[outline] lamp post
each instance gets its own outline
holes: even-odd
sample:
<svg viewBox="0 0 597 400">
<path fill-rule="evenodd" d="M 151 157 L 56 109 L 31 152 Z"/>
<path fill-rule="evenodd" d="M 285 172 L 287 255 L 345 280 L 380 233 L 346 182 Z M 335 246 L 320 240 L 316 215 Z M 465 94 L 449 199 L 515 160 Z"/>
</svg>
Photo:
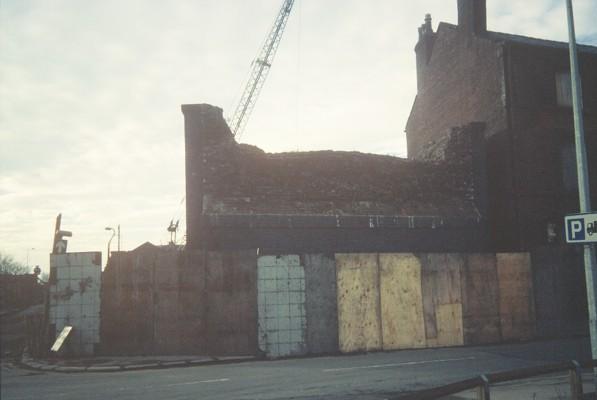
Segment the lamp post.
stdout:
<svg viewBox="0 0 597 400">
<path fill-rule="evenodd" d="M 592 212 L 590 193 L 587 156 L 584 131 L 582 95 L 582 89 L 577 50 L 572 1 L 566 0 L 569 41 L 569 50 L 571 77 L 571 90 L 572 94 L 576 152 L 579 199 L 579 213 L 588 213 Z M 596 296 L 597 288 L 597 261 L 593 244 L 584 244 L 584 258 L 587 293 L 592 358 L 597 358 L 597 300 Z M 597 385 L 597 369 L 593 368 L 593 377 Z"/>
<path fill-rule="evenodd" d="M 32 250 L 37 250 L 34 248 L 27 248 L 26 251 L 26 267 L 29 268 L 29 252 Z"/>
<path fill-rule="evenodd" d="M 110 246 L 111 242 L 114 237 L 116 233 L 115 229 L 111 227 L 105 227 L 105 230 L 113 232 L 108 242 L 107 247 L 107 258 L 106 265 L 107 267 L 110 257 Z"/>
</svg>

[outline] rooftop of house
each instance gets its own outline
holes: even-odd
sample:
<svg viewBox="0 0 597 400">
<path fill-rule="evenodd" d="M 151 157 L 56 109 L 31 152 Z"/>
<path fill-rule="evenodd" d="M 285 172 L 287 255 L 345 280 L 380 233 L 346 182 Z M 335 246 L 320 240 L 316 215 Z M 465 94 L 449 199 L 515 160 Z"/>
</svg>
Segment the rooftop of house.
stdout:
<svg viewBox="0 0 597 400">
<path fill-rule="evenodd" d="M 440 22 L 436 32 L 438 32 L 444 29 L 457 29 L 481 37 L 487 38 L 494 41 L 505 42 L 555 49 L 568 49 L 569 43 L 535 38 L 507 33 L 487 31 L 487 0 L 457 0 L 458 24 L 456 25 L 444 22 Z M 424 23 L 418 28 L 419 32 L 419 41 L 429 42 L 426 39 L 432 38 L 435 34 L 432 27 L 430 14 L 425 14 Z M 578 44 L 578 52 L 585 53 L 597 54 L 597 46 L 585 45 Z"/>
<path fill-rule="evenodd" d="M 497 42 L 509 42 L 513 43 L 533 46 L 567 50 L 569 46 L 568 42 L 563 42 L 545 39 L 536 38 L 525 36 L 507 33 L 491 31 L 486 31 L 479 35 Z M 584 53 L 597 54 L 597 46 L 578 44 L 577 47 L 580 52 Z M 458 25 L 445 22 L 440 22 L 438 26 L 438 31 L 441 29 L 458 29 Z"/>
</svg>

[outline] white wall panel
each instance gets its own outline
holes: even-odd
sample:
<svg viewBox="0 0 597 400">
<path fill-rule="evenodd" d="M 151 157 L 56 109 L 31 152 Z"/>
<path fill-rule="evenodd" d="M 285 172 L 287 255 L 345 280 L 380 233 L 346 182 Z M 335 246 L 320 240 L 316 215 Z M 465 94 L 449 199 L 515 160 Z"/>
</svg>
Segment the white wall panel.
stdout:
<svg viewBox="0 0 597 400">
<path fill-rule="evenodd" d="M 305 280 L 304 269 L 300 264 L 300 258 L 295 255 L 285 255 L 283 256 L 263 256 L 258 258 L 258 332 L 259 348 L 269 357 L 279 357 L 306 354 Z"/>
<path fill-rule="evenodd" d="M 73 326 L 73 330 L 67 341 L 67 351 L 74 355 L 93 355 L 94 347 L 99 341 L 100 290 L 101 282 L 101 254 L 97 252 L 87 252 L 85 253 L 70 253 L 50 256 L 50 266 L 54 271 L 55 279 L 50 282 L 50 302 L 49 309 L 50 323 L 55 325 L 55 334 L 58 335 L 63 328 L 68 325 Z"/>
</svg>

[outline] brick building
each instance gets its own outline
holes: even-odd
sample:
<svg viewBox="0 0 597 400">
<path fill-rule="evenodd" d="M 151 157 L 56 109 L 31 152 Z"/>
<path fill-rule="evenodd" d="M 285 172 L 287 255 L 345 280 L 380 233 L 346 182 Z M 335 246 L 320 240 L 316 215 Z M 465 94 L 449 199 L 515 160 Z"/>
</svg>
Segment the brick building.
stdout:
<svg viewBox="0 0 597 400">
<path fill-rule="evenodd" d="M 485 123 L 488 187 L 488 221 L 490 246 L 497 251 L 528 250 L 550 243 L 562 242 L 563 216 L 578 211 L 573 119 L 571 104 L 568 45 L 564 43 L 488 31 L 486 24 L 486 0 L 458 0 L 458 26 L 442 22 L 434 32 L 429 14 L 419 29 L 419 40 L 416 46 L 417 80 L 418 91 L 406 128 L 409 158 L 415 160 L 422 158 L 426 148 L 452 127 L 476 121 Z M 585 129 L 593 202 L 597 201 L 597 112 L 597 47 L 580 45 L 579 50 L 580 71 L 582 78 Z"/>
</svg>

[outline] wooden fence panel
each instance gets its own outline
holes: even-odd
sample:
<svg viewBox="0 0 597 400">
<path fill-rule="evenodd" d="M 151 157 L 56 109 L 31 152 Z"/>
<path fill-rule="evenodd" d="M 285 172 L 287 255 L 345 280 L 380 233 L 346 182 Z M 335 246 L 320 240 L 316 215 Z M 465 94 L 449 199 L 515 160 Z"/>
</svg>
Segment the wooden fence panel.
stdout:
<svg viewBox="0 0 597 400">
<path fill-rule="evenodd" d="M 404 254 L 379 254 L 380 269 L 381 311 L 381 319 L 383 335 L 383 349 L 419 348 L 426 346 L 423 310 L 423 299 L 421 285 L 421 262 L 414 254 L 406 253 Z"/>
<path fill-rule="evenodd" d="M 463 328 L 464 344 L 472 344 L 495 343 L 500 341 L 499 292 L 495 254 L 467 254 L 465 260 L 461 274 L 462 301 L 463 307 Z"/>
<path fill-rule="evenodd" d="M 499 288 L 499 305 L 502 340 L 528 340 L 534 336 L 535 328 L 535 320 L 532 281 L 531 259 L 529 253 L 497 253 L 497 269 Z"/>
<path fill-rule="evenodd" d="M 381 335 L 378 264 L 376 254 L 336 254 L 338 311 L 339 347 L 341 352 L 350 352 L 376 350 L 381 349 Z"/>
<path fill-rule="evenodd" d="M 464 344 L 463 333 L 462 308 L 461 271 L 464 260 L 462 255 L 456 254 L 431 254 L 421 255 L 422 271 L 422 289 L 424 306 L 425 326 L 427 345 L 431 347 L 460 345 Z"/>
</svg>

